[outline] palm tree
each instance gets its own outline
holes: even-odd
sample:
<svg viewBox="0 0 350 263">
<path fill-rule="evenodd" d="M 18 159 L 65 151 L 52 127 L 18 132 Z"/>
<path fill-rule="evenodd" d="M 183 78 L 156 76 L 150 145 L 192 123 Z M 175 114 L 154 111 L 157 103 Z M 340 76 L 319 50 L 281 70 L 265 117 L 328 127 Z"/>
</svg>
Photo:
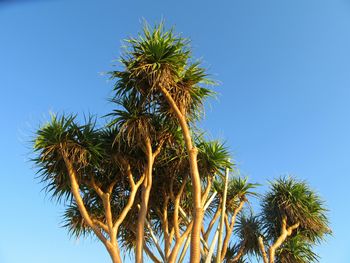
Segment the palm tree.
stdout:
<svg viewBox="0 0 350 263">
<path fill-rule="evenodd" d="M 275 262 L 276 250 L 278 255 L 277 260 L 280 262 L 298 262 L 300 261 L 290 261 L 293 257 L 299 255 L 306 255 L 307 260 L 315 259 L 314 254 L 310 253 L 310 246 L 323 239 L 325 235 L 330 233 L 326 214 L 326 210 L 319 196 L 313 191 L 309 187 L 305 182 L 297 180 L 291 177 L 282 177 L 272 182 L 270 191 L 263 197 L 261 219 L 264 225 L 265 233 L 265 244 L 262 236 L 259 238 L 259 242 L 264 263 L 271 263 Z M 266 244 L 269 248 L 267 253 L 265 247 Z M 301 262 L 310 262 L 306 260 Z"/>
<path fill-rule="evenodd" d="M 259 246 L 258 242 L 258 238 L 261 234 L 262 229 L 261 228 L 261 223 L 258 217 L 252 215 L 246 216 L 245 214 L 241 214 L 238 218 L 235 229 L 234 230 L 234 234 L 238 237 L 238 241 L 228 248 L 224 258 L 227 263 L 236 263 L 243 262 L 246 255 L 253 256 L 257 258 L 260 254 Z"/>
<path fill-rule="evenodd" d="M 258 184 L 248 183 L 248 178 L 234 177 L 229 179 L 227 187 L 227 197 L 223 215 L 224 215 L 225 230 L 225 235 L 223 244 L 219 253 L 220 261 L 223 261 L 225 257 L 228 248 L 232 233 L 234 229 L 237 217 L 241 213 L 244 206 L 248 201 L 248 197 L 256 196 L 256 193 L 252 191 Z M 222 202 L 225 188 L 224 185 L 224 180 L 220 179 L 214 182 L 214 189 L 218 192 L 217 201 L 215 204 L 218 208 L 222 206 Z M 223 232 L 223 228 L 221 231 Z"/>
<path fill-rule="evenodd" d="M 148 211 L 148 204 L 152 186 L 153 176 L 153 168 L 157 157 L 162 149 L 163 145 L 169 134 L 167 127 L 168 123 L 164 122 L 164 117 L 158 114 L 156 109 L 146 102 L 148 99 L 138 92 L 130 92 L 128 93 L 124 93 L 122 97 L 117 96 L 111 100 L 123 108 L 114 110 L 109 116 L 113 118 L 109 125 L 111 127 L 115 126 L 119 129 L 119 133 L 116 138 L 124 140 L 130 147 L 135 147 L 140 149 L 144 156 L 138 157 L 146 159 L 145 165 L 142 173 L 146 175 L 142 185 L 142 192 L 139 215 L 138 216 L 136 234 L 136 262 L 143 262 L 144 236 L 144 232 L 146 216 Z"/>
<path fill-rule="evenodd" d="M 218 235 L 219 239 L 216 261 L 245 262 L 248 255 L 261 255 L 265 263 L 316 262 L 317 256 L 312 250 L 313 245 L 330 233 L 325 207 L 319 197 L 307 185 L 292 178 L 281 178 L 272 183 L 270 191 L 263 197 L 261 214 L 257 216 L 244 216 L 244 206 L 249 202 L 248 198 L 256 196 L 253 190 L 257 185 L 239 177 L 229 178 L 229 172 L 236 169 L 224 144 L 216 140 L 207 140 L 196 124 L 202 115 L 204 99 L 214 93 L 205 86 L 213 83 L 207 80 L 207 74 L 200 64 L 192 62 L 189 41 L 176 34 L 172 30 L 166 31 L 162 24 L 151 29 L 146 24 L 142 35 L 127 40 L 127 46 L 121 59 L 122 69 L 111 72 L 111 77 L 116 80 L 112 101 L 117 108 L 107 116 L 109 124 L 101 127 L 96 127 L 96 119 L 89 117 L 84 124 L 79 124 L 73 115 L 54 117 L 37 131 L 33 146 L 37 156 L 34 160 L 39 168 L 39 176 L 46 190 L 56 200 L 67 206 L 63 215 L 64 223 L 70 234 L 78 237 L 94 235 L 104 244 L 114 263 L 121 262 L 121 251 L 135 254 L 135 262 L 142 263 L 144 252 L 154 262 L 182 263 L 191 244 L 190 261 L 198 263 L 201 259 L 211 263 Z M 235 243 L 230 247 L 232 233 L 236 235 Z M 212 231 L 217 224 L 218 228 L 211 241 Z M 221 248 L 221 236 L 225 233 Z"/>
<path fill-rule="evenodd" d="M 189 172 L 187 157 L 181 142 L 173 140 L 171 144 L 167 144 L 159 157 L 159 161 L 155 168 L 154 188 L 151 194 L 150 205 L 150 220 L 155 227 L 158 237 L 163 237 L 164 249 L 162 253 L 167 262 L 175 262 L 177 256 L 182 244 L 189 235 L 193 225 L 185 219 L 183 214 L 188 215 L 192 206 L 186 200 L 188 190 L 190 186 L 188 178 Z"/>
<path fill-rule="evenodd" d="M 200 64 L 190 62 L 191 56 L 189 44 L 188 40 L 174 34 L 172 30 L 168 31 L 164 30 L 163 23 L 151 29 L 145 24 L 143 35 L 127 40 L 128 46 L 124 56 L 120 59 L 124 67 L 122 71 L 116 71 L 112 72 L 112 78 L 118 78 L 115 88 L 116 94 L 121 95 L 128 93 L 137 93 L 141 94 L 145 97 L 145 101 L 159 112 L 177 121 L 182 130 L 189 161 L 193 195 L 193 224 L 191 236 L 191 262 L 200 262 L 200 235 L 203 217 L 203 207 L 201 197 L 201 182 L 197 162 L 197 158 L 198 150 L 194 143 L 190 127 L 200 115 L 204 99 L 212 92 L 200 84 L 207 83 L 205 70 L 198 65 Z M 140 251 L 138 251 L 137 262 L 141 262 Z"/>
<path fill-rule="evenodd" d="M 182 261 L 187 249 L 189 235 L 193 225 L 193 219 L 191 215 L 193 204 L 193 199 L 191 190 L 191 182 L 186 178 L 189 178 L 190 171 L 187 160 L 187 155 L 183 147 L 183 139 L 182 134 L 174 134 L 177 140 L 172 140 L 172 144 L 166 144 L 163 149 L 155 166 L 154 177 L 154 186 L 151 195 L 149 220 L 154 231 L 158 237 L 163 239 L 164 246 L 164 250 L 159 249 L 154 239 L 157 250 L 165 262 L 176 262 L 177 258 Z M 209 196 L 212 189 L 212 182 L 216 174 L 223 170 L 221 165 L 229 166 L 228 157 L 228 153 L 224 145 L 216 141 L 205 141 L 204 138 L 197 137 L 196 143 L 199 150 L 199 154 L 201 177 L 203 187 L 202 192 L 202 198 L 203 202 L 210 202 Z M 183 248 L 180 254 L 180 248 L 184 244 Z M 202 243 L 206 241 L 202 238 Z"/>
<path fill-rule="evenodd" d="M 114 263 L 121 262 L 120 251 L 118 240 L 119 231 L 122 224 L 133 205 L 138 190 L 144 179 L 144 175 L 140 175 L 136 168 L 131 169 L 129 162 L 136 153 L 121 141 L 116 142 L 114 139 L 118 131 L 114 129 L 97 129 L 92 118 L 88 119 L 86 124 L 82 125 L 77 124 L 74 116 L 65 116 L 59 117 L 53 116 L 50 122 L 39 129 L 35 141 L 34 148 L 37 154 L 35 161 L 39 168 L 39 175 L 47 191 L 58 200 L 63 200 L 68 207 L 64 214 L 65 226 L 69 229 L 70 233 L 77 236 L 94 233 L 104 245 L 109 253 Z"/>
<path fill-rule="evenodd" d="M 298 234 L 294 236 L 287 239 L 282 245 L 277 252 L 276 259 L 276 263 L 305 263 L 318 262 L 318 256 L 313 250 L 312 244 L 308 243 L 303 236 Z"/>
</svg>

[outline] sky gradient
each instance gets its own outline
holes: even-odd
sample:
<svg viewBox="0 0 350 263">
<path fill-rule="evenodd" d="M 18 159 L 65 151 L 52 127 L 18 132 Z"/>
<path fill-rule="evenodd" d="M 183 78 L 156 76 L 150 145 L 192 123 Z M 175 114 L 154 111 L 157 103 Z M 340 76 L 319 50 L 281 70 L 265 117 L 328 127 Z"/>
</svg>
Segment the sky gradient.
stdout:
<svg viewBox="0 0 350 263">
<path fill-rule="evenodd" d="M 120 54 L 122 39 L 140 32 L 143 18 L 152 23 L 165 19 L 167 26 L 176 26 L 176 30 L 191 39 L 195 57 L 200 58 L 220 85 L 214 89 L 219 93 L 217 100 L 210 101 L 202 125 L 212 138 L 220 138 L 226 141 L 241 171 L 253 181 L 266 185 L 268 181 L 280 175 L 292 174 L 308 181 L 326 202 L 334 235 L 317 248 L 322 263 L 349 262 L 348 246 L 350 206 L 349 205 L 350 165 L 350 0 L 285 0 L 167 1 L 126 1 L 34 0 L 11 1 L 0 1 L 0 118 L 2 122 L 0 141 L 1 184 L 0 199 L 0 263 L 13 263 L 110 262 L 107 253 L 99 243 L 92 240 L 69 239 L 67 232 L 60 227 L 62 207 L 57 206 L 41 191 L 42 185 L 35 179 L 35 169 L 30 161 L 32 133 L 54 112 L 93 113 L 102 116 L 114 107 L 106 99 L 110 97 L 112 84 L 103 73 L 113 69 Z"/>
</svg>

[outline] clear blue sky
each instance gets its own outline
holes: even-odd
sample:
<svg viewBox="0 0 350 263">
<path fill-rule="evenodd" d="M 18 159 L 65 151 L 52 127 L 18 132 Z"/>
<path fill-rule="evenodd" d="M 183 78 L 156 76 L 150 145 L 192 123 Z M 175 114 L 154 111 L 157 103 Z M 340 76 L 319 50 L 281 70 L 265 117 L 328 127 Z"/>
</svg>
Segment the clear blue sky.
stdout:
<svg viewBox="0 0 350 263">
<path fill-rule="evenodd" d="M 42 186 L 34 179 L 35 171 L 28 160 L 31 151 L 29 142 L 37 126 L 47 119 L 50 111 L 106 114 L 112 107 L 106 100 L 110 96 L 111 84 L 101 73 L 111 69 L 115 59 L 119 57 L 121 40 L 140 31 L 142 17 L 153 23 L 165 17 L 167 25 L 176 25 L 176 29 L 192 39 L 195 55 L 202 58 L 209 71 L 223 84 L 216 88 L 220 95 L 217 101 L 212 101 L 203 124 L 212 136 L 226 139 L 243 173 L 249 175 L 252 181 L 263 183 L 281 174 L 290 173 L 307 180 L 327 202 L 334 233 L 318 250 L 323 262 L 349 262 L 349 235 L 350 135 L 350 0 L 266 0 L 186 1 L 103 1 L 81 0 L 16 1 L 0 1 L 0 116 L 1 122 L 0 151 L 1 175 L 0 208 L 0 263 L 14 263 L 109 262 L 107 253 L 97 242 L 69 239 L 65 230 L 60 228 L 62 208 L 56 206 L 40 191 Z"/>
</svg>

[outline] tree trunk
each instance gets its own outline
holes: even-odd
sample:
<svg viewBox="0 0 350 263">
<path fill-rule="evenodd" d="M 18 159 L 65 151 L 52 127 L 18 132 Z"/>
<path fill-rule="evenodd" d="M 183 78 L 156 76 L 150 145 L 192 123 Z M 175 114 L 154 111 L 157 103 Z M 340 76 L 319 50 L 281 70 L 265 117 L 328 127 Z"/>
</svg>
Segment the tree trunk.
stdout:
<svg viewBox="0 0 350 263">
<path fill-rule="evenodd" d="M 146 177 L 143 184 L 142 191 L 142 198 L 141 205 L 138 217 L 137 227 L 136 248 L 136 253 L 135 263 L 143 263 L 143 252 L 144 238 L 144 234 L 145 220 L 147 215 L 149 199 L 150 194 L 152 185 L 152 172 L 154 159 L 153 156 L 151 144 L 148 139 L 146 143 L 147 153 L 147 166 Z"/>
<path fill-rule="evenodd" d="M 193 223 L 191 223 L 191 224 L 187 226 L 187 229 L 182 235 L 179 239 L 177 239 L 171 253 L 168 260 L 168 263 L 175 263 L 179 252 L 183 243 L 188 236 L 193 227 Z"/>
<path fill-rule="evenodd" d="M 192 185 L 193 189 L 192 190 L 194 198 L 194 204 L 193 227 L 191 235 L 191 244 L 190 263 L 200 263 L 200 246 L 201 246 L 200 242 L 201 230 L 203 218 L 203 211 L 201 203 L 201 185 L 200 180 L 197 163 L 197 149 L 193 148 L 190 152 L 190 159 L 191 173 Z"/>
<path fill-rule="evenodd" d="M 234 227 L 236 220 L 236 218 L 238 214 L 243 208 L 245 201 L 240 201 L 240 202 L 239 206 L 235 209 L 231 219 L 231 223 L 230 224 L 226 230 L 226 235 L 224 239 L 224 241 L 221 252 L 221 261 L 223 261 L 225 257 L 229 243 Z"/>
<path fill-rule="evenodd" d="M 264 241 L 263 243 L 263 239 L 260 235 L 258 238 L 258 241 L 259 247 L 263 260 L 264 263 L 268 263 L 268 259 L 267 254 L 265 248 Z"/>
<path fill-rule="evenodd" d="M 201 183 L 198 169 L 197 158 L 198 149 L 193 146 L 190 132 L 186 117 L 183 112 L 181 112 L 178 106 L 173 99 L 166 88 L 161 85 L 160 89 L 170 106 L 173 110 L 178 120 L 182 130 L 184 137 L 187 152 L 189 156 L 190 171 L 192 184 L 192 190 L 194 203 L 193 214 L 193 226 L 191 236 L 191 242 L 190 263 L 199 263 L 201 258 L 200 253 L 201 244 L 200 242 L 201 230 L 203 218 L 203 209 L 201 201 Z"/>
<path fill-rule="evenodd" d="M 289 227 L 287 227 L 287 217 L 288 216 L 284 215 L 282 217 L 282 227 L 280 236 L 278 238 L 272 246 L 270 247 L 269 252 L 269 263 L 274 263 L 275 261 L 275 254 L 276 250 L 280 247 L 287 238 L 288 237 L 292 234 L 293 230 L 297 229 L 299 226 L 300 225 L 299 222 L 298 222 L 293 225 Z"/>
<path fill-rule="evenodd" d="M 117 246 L 113 247 L 115 246 L 107 246 L 107 249 L 111 258 L 113 263 L 121 263 L 122 261 L 120 255 L 119 248 Z"/>
<path fill-rule="evenodd" d="M 240 248 L 237 253 L 236 256 L 233 257 L 233 259 L 228 261 L 230 263 L 234 263 L 238 262 L 241 257 L 243 256 L 246 242 L 245 240 L 241 245 Z"/>
<path fill-rule="evenodd" d="M 229 172 L 229 168 L 226 168 L 225 176 L 225 180 L 223 198 L 222 205 L 221 216 L 219 224 L 219 234 L 218 241 L 217 252 L 216 263 L 220 263 L 221 262 L 222 254 L 222 239 L 224 228 L 224 223 L 226 212 L 226 204 L 227 194 L 228 182 Z M 228 228 L 227 231 L 229 230 Z M 226 235 L 227 237 L 227 232 Z"/>
<path fill-rule="evenodd" d="M 111 257 L 113 263 L 121 263 L 120 252 L 117 244 L 113 245 L 104 236 L 101 232 L 99 228 L 95 225 L 89 214 L 81 197 L 79 191 L 79 184 L 78 184 L 76 171 L 71 161 L 67 157 L 63 151 L 62 155 L 67 168 L 70 180 L 72 193 L 78 207 L 80 213 L 86 222 L 96 235 L 101 241 L 105 246 Z M 114 233 L 109 233 L 110 237 Z"/>
</svg>

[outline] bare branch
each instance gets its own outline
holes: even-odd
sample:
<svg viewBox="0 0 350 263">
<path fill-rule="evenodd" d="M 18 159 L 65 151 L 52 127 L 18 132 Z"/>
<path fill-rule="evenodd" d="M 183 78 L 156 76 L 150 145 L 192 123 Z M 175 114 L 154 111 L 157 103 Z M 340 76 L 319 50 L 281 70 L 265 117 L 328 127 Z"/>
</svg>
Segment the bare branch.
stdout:
<svg viewBox="0 0 350 263">
<path fill-rule="evenodd" d="M 164 262 L 166 262 L 166 259 L 161 249 L 157 238 L 154 233 L 150 224 L 148 220 L 146 219 L 145 221 L 147 229 L 148 229 L 151 235 L 151 239 L 152 238 L 157 249 Z"/>
<path fill-rule="evenodd" d="M 100 227 L 102 229 L 103 229 L 107 234 L 109 230 L 106 224 L 105 224 L 99 220 L 95 219 L 92 219 L 93 223 Z"/>
<path fill-rule="evenodd" d="M 281 230 L 281 234 L 272 246 L 270 247 L 269 252 L 269 262 L 272 263 L 274 262 L 275 258 L 275 254 L 276 250 L 280 247 L 287 238 L 287 237 L 291 235 L 293 230 L 297 229 L 299 227 L 300 223 L 298 222 L 289 227 L 287 227 L 287 216 L 283 214 L 282 219 Z"/>
<path fill-rule="evenodd" d="M 208 227 L 204 235 L 204 239 L 207 241 L 213 227 L 216 221 L 220 215 L 221 210 L 220 205 L 217 208 L 217 209 L 214 215 L 214 216 L 209 223 Z"/>
<path fill-rule="evenodd" d="M 180 231 L 178 218 L 179 216 L 179 212 L 180 202 L 181 196 L 183 192 L 187 182 L 187 178 L 185 178 L 182 183 L 179 191 L 176 197 L 175 196 L 174 205 L 174 213 L 173 218 L 175 231 L 175 235 L 176 239 L 179 239 L 180 237 Z"/>
<path fill-rule="evenodd" d="M 246 240 L 241 244 L 241 245 L 238 251 L 237 250 L 237 254 L 233 257 L 233 259 L 228 261 L 228 263 L 235 263 L 243 256 L 245 248 Z"/>
<path fill-rule="evenodd" d="M 241 200 L 237 208 L 235 208 L 232 216 L 230 225 L 227 229 L 227 224 L 226 227 L 226 233 L 223 244 L 221 252 L 221 259 L 222 261 L 225 257 L 229 243 L 236 220 L 236 218 L 239 212 L 242 210 L 245 203 L 244 199 Z M 225 217 L 226 219 L 226 216 Z"/>
<path fill-rule="evenodd" d="M 165 139 L 161 139 L 156 149 L 153 153 L 153 157 L 156 158 L 159 154 L 165 141 Z"/>
<path fill-rule="evenodd" d="M 91 185 L 92 187 L 101 199 L 103 199 L 103 198 L 105 194 L 102 190 L 97 184 L 94 178 L 94 176 L 91 176 L 91 181 L 90 179 Z"/>
<path fill-rule="evenodd" d="M 117 180 L 114 181 L 109 185 L 107 189 L 107 193 L 112 194 L 112 192 L 117 182 Z"/>
<path fill-rule="evenodd" d="M 126 205 L 122 211 L 118 218 L 114 223 L 113 228 L 115 232 L 117 232 L 120 225 L 123 221 L 127 215 L 134 203 L 135 198 L 138 189 L 142 183 L 145 177 L 144 173 L 142 176 L 136 184 L 135 183 L 133 179 L 133 176 L 131 172 L 130 166 L 128 165 L 127 171 L 129 182 L 131 186 L 131 192 L 128 201 Z"/>
<path fill-rule="evenodd" d="M 206 201 L 211 189 L 212 183 L 213 178 L 212 177 L 208 177 L 208 182 L 205 190 L 202 196 L 202 206 L 205 206 L 203 205 L 207 202 Z"/>
<path fill-rule="evenodd" d="M 161 259 L 160 259 L 154 255 L 150 249 L 148 248 L 147 244 L 144 244 L 143 248 L 146 253 L 150 258 L 153 262 L 158 263 L 162 263 Z"/>
<path fill-rule="evenodd" d="M 71 161 L 67 158 L 66 154 L 62 149 L 62 156 L 63 158 L 68 171 L 69 178 L 70 180 L 72 193 L 78 207 L 79 211 L 89 227 L 91 227 L 92 230 L 105 246 L 108 246 L 109 242 L 104 236 L 101 231 L 94 223 L 91 218 L 89 213 L 86 208 L 81 196 L 80 195 L 79 185 L 77 179 L 77 173 Z"/>
<path fill-rule="evenodd" d="M 263 261 L 264 263 L 268 263 L 268 259 L 267 254 L 265 248 L 265 246 L 263 242 L 263 239 L 260 235 L 258 238 L 258 242 L 260 250 L 262 254 Z"/>
</svg>

